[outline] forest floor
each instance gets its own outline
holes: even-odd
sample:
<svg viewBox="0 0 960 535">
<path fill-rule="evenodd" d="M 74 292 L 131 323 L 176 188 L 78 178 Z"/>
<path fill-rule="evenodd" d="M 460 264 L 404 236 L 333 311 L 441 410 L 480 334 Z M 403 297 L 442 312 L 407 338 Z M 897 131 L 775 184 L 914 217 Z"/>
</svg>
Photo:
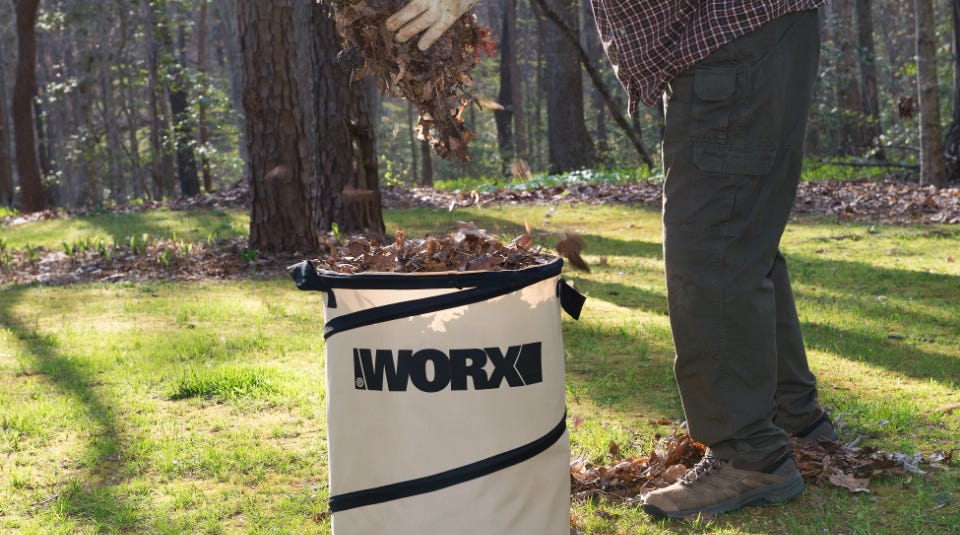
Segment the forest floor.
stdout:
<svg viewBox="0 0 960 535">
<path fill-rule="evenodd" d="M 212 237 L 205 241 L 144 234 L 119 240 L 63 242 L 54 247 L 30 245 L 18 248 L 0 239 L 0 283 L 30 284 L 35 283 L 56 285 L 83 282 L 119 282 L 135 280 L 189 280 L 242 278 L 257 275 L 274 276 L 305 257 L 302 253 L 268 254 L 248 249 L 244 236 Z M 937 188 L 898 181 L 804 181 L 799 187 L 793 215 L 795 220 L 811 218 L 843 223 L 850 222 L 891 225 L 960 224 L 960 187 Z M 486 192 L 447 191 L 429 188 L 383 187 L 382 194 L 384 209 L 422 208 L 447 211 L 523 205 L 546 206 L 614 205 L 658 207 L 662 200 L 662 184 L 654 181 L 629 183 L 592 183 L 578 182 L 554 186 L 508 187 Z M 215 193 L 187 199 L 129 204 L 97 209 L 53 210 L 0 220 L 2 227 L 15 227 L 26 223 L 83 217 L 106 212 L 113 214 L 133 214 L 165 209 L 175 211 L 248 209 L 250 201 L 248 187 L 238 184 Z"/>
</svg>

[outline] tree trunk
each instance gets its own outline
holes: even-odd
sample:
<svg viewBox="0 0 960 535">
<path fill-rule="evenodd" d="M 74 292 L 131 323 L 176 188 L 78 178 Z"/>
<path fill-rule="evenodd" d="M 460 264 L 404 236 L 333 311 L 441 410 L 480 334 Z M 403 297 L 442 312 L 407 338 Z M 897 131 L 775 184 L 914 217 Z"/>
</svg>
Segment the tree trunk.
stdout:
<svg viewBox="0 0 960 535">
<path fill-rule="evenodd" d="M 579 43 L 579 14 L 577 4 L 571 0 L 546 0 L 545 4 L 574 35 L 572 43 L 555 22 L 549 20 L 545 25 L 546 84 L 549 89 L 547 93 L 547 130 L 550 170 L 554 173 L 570 171 L 591 167 L 595 162 L 594 146 L 585 125 L 584 114 L 583 87 L 578 51 L 575 43 Z"/>
<path fill-rule="evenodd" d="M 115 112 L 113 81 L 113 67 L 117 60 L 115 53 L 116 49 L 111 46 L 101 46 L 98 51 L 97 56 L 98 81 L 100 86 L 100 100 L 104 133 L 107 142 L 104 148 L 106 152 L 109 171 L 106 182 L 110 188 L 110 198 L 116 201 L 122 200 L 126 192 L 126 185 L 121 169 L 119 152 L 122 148 L 117 124 L 119 118 Z M 112 23 L 109 7 L 105 4 L 97 10 L 96 27 L 99 35 L 106 36 Z"/>
<path fill-rule="evenodd" d="M 212 194 L 213 186 L 207 149 L 209 139 L 209 135 L 206 120 L 207 107 L 205 99 L 201 98 L 199 104 L 198 120 L 199 134 L 199 148 L 201 156 L 201 166 L 204 191 Z M 197 64 L 198 74 L 206 93 L 206 57 L 207 35 L 208 4 L 206 0 L 201 0 L 199 10 L 197 34 Z"/>
<path fill-rule="evenodd" d="M 168 61 L 167 69 L 168 79 L 167 91 L 172 117 L 177 174 L 181 196 L 190 197 L 199 195 L 200 189 L 196 160 L 193 148 L 193 127 L 189 112 L 187 77 L 185 73 L 185 62 L 183 57 L 186 44 L 184 27 L 182 21 L 178 29 L 178 41 L 175 49 L 170 29 L 170 21 L 168 16 L 164 16 L 159 19 L 159 36 L 161 45 L 166 51 L 165 55 Z"/>
<path fill-rule="evenodd" d="M 857 46 L 853 40 L 854 4 L 848 0 L 833 3 L 837 25 L 834 29 L 834 38 L 839 49 L 836 68 L 837 74 L 837 89 L 839 113 L 838 136 L 839 140 L 837 152 L 841 156 L 858 155 L 865 151 L 865 145 L 863 124 L 860 76 Z"/>
<path fill-rule="evenodd" d="M 169 105 L 169 100 L 161 98 L 164 85 L 160 78 L 160 53 L 161 45 L 157 40 L 158 18 L 165 17 L 165 12 L 156 13 L 154 6 L 157 0 L 142 0 L 142 7 L 145 13 L 144 29 L 147 47 L 148 63 L 149 106 L 151 122 L 150 136 L 151 156 L 151 170 L 154 198 L 158 199 L 174 195 L 174 170 L 173 155 L 168 142 L 169 132 L 169 115 L 166 109 Z"/>
<path fill-rule="evenodd" d="M 604 65 L 605 55 L 596 25 L 592 7 L 590 1 L 584 1 L 582 10 L 584 19 L 582 41 L 582 47 L 591 65 Z M 594 85 L 590 92 L 595 113 L 595 138 L 597 142 L 598 163 L 606 164 L 612 161 L 608 138 L 606 118 L 606 106 L 600 90 Z M 639 137 L 640 130 L 635 128 L 635 131 Z"/>
<path fill-rule="evenodd" d="M 13 179 L 13 163 L 11 158 L 8 108 L 6 85 L 6 70 L 3 51 L 3 40 L 0 38 L 0 207 L 12 207 L 14 190 Z"/>
<path fill-rule="evenodd" d="M 642 159 L 650 170 L 655 166 L 652 157 L 643 144 L 638 134 L 639 130 L 634 129 L 620 111 L 597 70 L 593 65 L 573 29 L 560 19 L 559 15 L 551 9 L 545 0 L 534 0 L 545 17 L 551 20 L 578 56 L 579 61 L 590 77 L 596 90 L 598 91 L 614 119 L 628 137 Z"/>
<path fill-rule="evenodd" d="M 523 86 L 520 72 L 519 59 L 520 53 L 518 38 L 519 38 L 518 27 L 517 0 L 507 0 L 506 13 L 507 21 L 512 39 L 512 53 L 508 58 L 510 63 L 509 67 L 511 86 L 511 99 L 514 124 L 513 138 L 514 142 L 514 156 L 525 161 L 529 158 L 527 136 L 527 129 L 523 106 Z"/>
<path fill-rule="evenodd" d="M 246 134 L 243 99 L 242 62 L 237 21 L 237 8 L 235 0 L 213 0 L 213 6 L 218 18 L 222 24 L 218 25 L 220 32 L 220 41 L 226 51 L 225 64 L 229 74 L 230 86 L 230 92 L 236 112 L 237 122 L 239 154 L 241 161 L 246 162 L 250 160 L 249 145 Z M 243 168 L 243 181 L 251 184 L 250 166 L 246 164 Z"/>
<path fill-rule="evenodd" d="M 134 54 L 128 53 L 127 60 L 123 62 L 121 69 L 121 104 L 122 112 L 126 120 L 127 139 L 128 147 L 126 151 L 130 166 L 129 173 L 132 198 L 140 199 L 144 197 L 146 191 L 140 152 L 139 130 L 140 126 L 140 115 L 143 104 L 139 97 L 143 95 L 138 84 L 133 84 L 133 79 L 140 76 L 138 72 L 142 65 L 133 63 Z M 127 40 L 132 38 L 131 26 L 130 22 L 131 10 L 120 8 L 119 14 L 121 39 Z"/>
<path fill-rule="evenodd" d="M 420 142 L 420 148 L 422 164 L 422 171 L 420 177 L 420 185 L 424 187 L 434 187 L 433 178 L 432 153 L 431 147 L 428 141 L 424 140 Z"/>
<path fill-rule="evenodd" d="M 516 0 L 504 0 L 504 7 L 502 15 L 502 31 L 501 35 L 498 102 L 501 108 L 494 111 L 494 115 L 497 132 L 497 139 L 501 162 L 501 175 L 505 176 L 509 175 L 511 163 L 515 156 L 513 125 L 513 115 L 516 108 L 513 93 L 515 86 L 513 75 L 516 70 Z"/>
<path fill-rule="evenodd" d="M 943 187 L 946 181 L 943 140 L 938 97 L 938 84 L 936 62 L 936 38 L 932 0 L 915 0 L 917 48 L 917 75 L 919 94 L 920 124 L 920 162 L 921 166 L 920 183 Z"/>
<path fill-rule="evenodd" d="M 960 182 L 960 0 L 951 0 L 951 6 L 953 30 L 952 36 L 953 68 L 953 119 L 946 138 L 945 147 L 945 162 L 946 182 Z"/>
<path fill-rule="evenodd" d="M 313 62 L 312 47 L 300 47 L 297 37 L 311 21 L 295 19 L 293 11 L 296 0 L 265 2 L 257 0 L 238 0 L 236 4 L 244 84 L 243 96 L 252 180 L 252 209 L 249 245 L 258 250 L 311 252 L 317 250 L 321 237 L 312 210 L 316 194 L 316 150 L 319 144 L 316 138 L 315 119 L 309 118 L 314 109 L 309 93 L 303 94 L 297 84 L 297 77 L 312 78 L 313 68 L 302 72 L 300 64 Z"/>
<path fill-rule="evenodd" d="M 16 4 L 16 25 L 18 41 L 18 58 L 16 78 L 12 103 L 12 113 L 15 132 L 17 172 L 20 180 L 22 211 L 27 214 L 44 210 L 46 205 L 37 154 L 33 99 L 35 87 L 36 65 L 36 23 L 39 0 L 19 0 Z"/>
<path fill-rule="evenodd" d="M 881 127 L 877 83 L 877 71 L 873 24 L 873 0 L 856 0 L 859 52 L 858 56 L 860 67 L 862 106 L 861 112 L 864 120 L 864 139 L 870 151 L 870 156 L 877 160 L 885 160 L 884 150 L 880 145 Z"/>
<path fill-rule="evenodd" d="M 385 230 L 382 214 L 375 136 L 367 100 L 367 84 L 363 81 L 352 81 L 352 75 L 349 69 L 336 63 L 341 41 L 336 31 L 331 6 L 324 4 L 313 4 L 314 24 L 312 33 L 318 65 L 316 95 L 320 145 L 319 156 L 320 175 L 316 209 L 319 228 L 327 231 L 336 223 L 343 232 L 363 231 L 383 234 Z"/>
</svg>

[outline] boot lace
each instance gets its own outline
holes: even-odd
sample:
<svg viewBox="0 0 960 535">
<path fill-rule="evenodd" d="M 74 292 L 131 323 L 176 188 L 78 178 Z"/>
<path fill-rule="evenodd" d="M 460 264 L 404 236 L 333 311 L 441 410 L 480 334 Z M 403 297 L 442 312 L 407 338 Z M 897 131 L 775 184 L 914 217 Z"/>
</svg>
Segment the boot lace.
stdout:
<svg viewBox="0 0 960 535">
<path fill-rule="evenodd" d="M 703 478 L 707 474 L 711 471 L 720 468 L 725 461 L 712 455 L 705 455 L 695 466 L 687 471 L 680 479 L 683 484 L 689 486 L 699 479 Z"/>
</svg>

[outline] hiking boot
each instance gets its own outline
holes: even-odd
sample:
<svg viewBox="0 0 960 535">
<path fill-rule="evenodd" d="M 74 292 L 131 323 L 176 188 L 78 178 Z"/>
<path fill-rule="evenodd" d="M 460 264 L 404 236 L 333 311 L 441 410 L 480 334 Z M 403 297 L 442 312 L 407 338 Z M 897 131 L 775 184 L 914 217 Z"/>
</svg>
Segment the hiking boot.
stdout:
<svg viewBox="0 0 960 535">
<path fill-rule="evenodd" d="M 834 441 L 839 440 L 839 436 L 835 429 L 831 420 L 823 408 L 818 408 L 818 411 L 811 422 L 805 427 L 795 432 L 790 433 L 791 437 L 815 441 L 821 438 L 827 440 Z"/>
<path fill-rule="evenodd" d="M 694 468 L 687 471 L 678 481 L 667 487 L 650 492 L 645 498 L 642 508 L 647 514 L 659 519 L 681 519 L 702 514 L 717 514 L 732 511 L 745 506 L 760 505 L 770 505 L 785 502 L 801 495 L 804 489 L 804 482 L 790 453 L 785 453 L 767 466 L 756 469 L 715 457 L 709 452 Z"/>
</svg>

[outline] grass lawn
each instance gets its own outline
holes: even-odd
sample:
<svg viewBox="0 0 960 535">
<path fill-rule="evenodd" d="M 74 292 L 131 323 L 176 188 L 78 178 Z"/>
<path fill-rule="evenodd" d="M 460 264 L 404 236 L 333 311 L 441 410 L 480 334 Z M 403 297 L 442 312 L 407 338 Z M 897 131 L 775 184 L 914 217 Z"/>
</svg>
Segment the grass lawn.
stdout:
<svg viewBox="0 0 960 535">
<path fill-rule="evenodd" d="M 322 345 L 321 295 L 297 291 L 290 280 L 280 279 L 237 282 L 169 283 L 0 288 L 0 533 L 328 533 Z M 960 448 L 960 261 L 960 227 L 889 227 L 809 219 L 791 224 L 784 238 L 812 366 L 819 376 L 823 403 L 833 411 L 845 441 L 862 435 L 864 444 L 911 454 Z M 448 230 L 457 219 L 473 221 L 492 232 L 514 237 L 528 220 L 546 246 L 556 242 L 555 232 L 574 230 L 584 236 L 592 274 L 567 273 L 589 297 L 580 322 L 564 317 L 569 415 L 582 415 L 586 423 L 571 432 L 573 454 L 609 464 L 608 443 L 615 440 L 622 456 L 649 451 L 657 435 L 673 431 L 658 420 L 680 421 L 683 416 L 672 375 L 672 355 L 661 260 L 659 214 L 647 208 L 563 206 L 441 210 L 387 211 L 388 229 L 404 228 L 410 237 Z M 704 523 L 652 523 L 635 507 L 601 502 L 574 503 L 572 519 L 584 533 L 960 533 L 960 471 L 952 470 L 871 482 L 869 494 L 851 494 L 834 487 L 809 487 L 802 498 L 781 507 L 748 509 Z M 242 215 L 229 212 L 168 213 L 94 217 L 113 219 L 110 231 L 102 220 L 34 223 L 2 229 L 7 245 L 44 244 L 50 247 L 89 236 L 120 239 L 145 232 L 203 239 L 217 230 L 223 238 L 243 228 Z"/>
</svg>

